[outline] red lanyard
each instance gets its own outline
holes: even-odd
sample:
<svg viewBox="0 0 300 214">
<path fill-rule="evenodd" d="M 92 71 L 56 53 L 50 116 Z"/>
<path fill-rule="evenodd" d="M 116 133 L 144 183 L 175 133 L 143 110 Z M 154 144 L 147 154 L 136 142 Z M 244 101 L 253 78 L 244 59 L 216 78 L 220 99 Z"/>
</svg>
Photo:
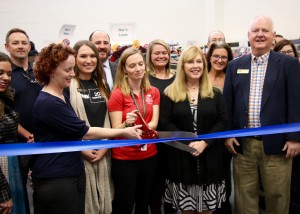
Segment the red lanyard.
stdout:
<svg viewBox="0 0 300 214">
<path fill-rule="evenodd" d="M 135 105 L 137 110 L 142 113 L 143 113 L 143 117 L 145 117 L 146 113 L 146 106 L 144 96 L 144 91 L 142 88 L 142 100 L 143 108 L 143 112 L 141 112 L 137 102 L 135 98 L 135 96 L 133 92 L 134 91 L 130 91 L 132 99 L 133 99 Z"/>
</svg>

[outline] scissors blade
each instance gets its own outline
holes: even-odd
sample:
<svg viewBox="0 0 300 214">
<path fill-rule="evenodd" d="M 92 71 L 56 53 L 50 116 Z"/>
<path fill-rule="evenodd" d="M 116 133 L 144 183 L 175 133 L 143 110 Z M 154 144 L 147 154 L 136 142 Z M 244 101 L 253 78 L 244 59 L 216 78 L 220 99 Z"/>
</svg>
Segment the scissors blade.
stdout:
<svg viewBox="0 0 300 214">
<path fill-rule="evenodd" d="M 196 149 L 189 146 L 183 143 L 176 141 L 173 141 L 169 142 L 162 142 L 167 145 L 175 148 L 180 150 L 188 152 L 193 153 L 197 151 Z"/>
<path fill-rule="evenodd" d="M 156 131 L 158 132 L 158 136 L 160 136 L 157 138 L 196 138 L 199 137 L 195 134 L 191 132 L 179 131 Z"/>
<path fill-rule="evenodd" d="M 158 134 L 159 138 L 196 138 L 199 137 L 195 134 L 191 132 L 179 131 L 158 131 Z M 169 142 L 162 142 L 167 145 L 183 151 L 190 152 L 192 153 L 197 151 L 197 150 L 185 144 L 178 141 L 173 141 Z"/>
</svg>

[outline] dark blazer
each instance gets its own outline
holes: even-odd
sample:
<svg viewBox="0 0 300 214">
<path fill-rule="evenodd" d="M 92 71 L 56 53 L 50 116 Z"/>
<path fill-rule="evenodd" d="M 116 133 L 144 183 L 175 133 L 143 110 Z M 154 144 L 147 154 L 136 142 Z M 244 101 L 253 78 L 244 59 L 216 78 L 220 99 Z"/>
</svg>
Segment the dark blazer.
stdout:
<svg viewBox="0 0 300 214">
<path fill-rule="evenodd" d="M 109 61 L 110 69 L 112 74 L 113 82 L 115 81 L 117 69 L 117 63 Z"/>
<path fill-rule="evenodd" d="M 275 52 L 271 51 L 268 62 L 263 88 L 260 118 L 261 126 L 265 126 L 290 123 L 300 122 L 300 67 L 297 59 Z M 226 76 L 223 94 L 224 96 L 230 122 L 231 129 L 240 129 L 247 128 L 248 124 L 248 114 L 251 72 L 251 54 L 250 54 L 234 60 L 227 65 Z M 262 136 L 264 147 L 265 154 L 280 154 L 287 140 L 300 140 L 300 132 L 293 133 L 270 135 L 266 135 Z M 239 69 L 244 69 L 250 71 L 247 73 L 241 73 Z M 243 143 L 243 137 L 237 140 L 241 143 Z M 241 152 L 242 145 L 237 150 Z"/>
<path fill-rule="evenodd" d="M 166 155 L 167 166 L 166 169 L 166 177 L 176 182 L 181 182 L 188 184 L 218 183 L 224 178 L 222 153 L 223 151 L 223 143 L 218 140 L 220 139 L 213 139 L 209 140 L 204 140 L 210 145 L 203 151 L 205 152 L 197 157 L 192 156 L 190 153 L 169 147 L 168 147 Z M 223 131 L 227 129 L 228 125 L 228 121 L 226 113 L 224 101 L 221 93 L 218 89 L 214 89 L 215 94 L 213 98 L 202 99 L 199 95 L 198 99 L 197 122 L 197 135 Z M 183 131 L 194 132 L 193 123 L 193 115 L 191 111 L 190 105 L 188 100 L 176 103 L 166 96 L 163 96 L 160 108 L 160 126 L 163 131 Z M 189 144 L 188 140 L 183 143 Z"/>
</svg>

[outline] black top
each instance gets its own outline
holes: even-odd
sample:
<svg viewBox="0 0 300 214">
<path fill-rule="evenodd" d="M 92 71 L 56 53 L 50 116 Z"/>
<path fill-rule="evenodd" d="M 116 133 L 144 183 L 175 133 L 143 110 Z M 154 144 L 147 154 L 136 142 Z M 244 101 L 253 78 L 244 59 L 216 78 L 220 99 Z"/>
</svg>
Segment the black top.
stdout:
<svg viewBox="0 0 300 214">
<path fill-rule="evenodd" d="M 202 154 L 197 157 L 192 156 L 190 153 L 179 150 L 172 147 L 168 147 L 167 154 L 167 162 L 168 166 L 166 169 L 167 178 L 172 181 L 187 184 L 195 184 L 199 185 L 203 184 L 218 183 L 224 178 L 223 153 L 224 145 L 217 139 L 213 139 L 211 140 L 205 140 L 209 145 Z M 213 89 L 215 94 L 213 98 L 202 99 L 200 95 L 198 99 L 197 114 L 197 134 L 204 134 L 218 132 L 226 130 L 228 125 L 228 120 L 225 110 L 225 106 L 221 92 L 217 89 Z M 162 130 L 169 131 L 183 131 L 194 132 L 194 127 L 193 122 L 194 120 L 189 101 L 179 102 L 176 103 L 166 96 L 164 96 L 161 104 L 160 117 L 160 123 Z M 185 141 L 182 142 L 188 144 L 191 142 Z"/>
<path fill-rule="evenodd" d="M 29 63 L 29 67 L 27 71 L 25 71 L 22 67 L 18 67 L 15 65 L 13 66 L 12 79 L 11 85 L 14 90 L 15 90 L 14 99 L 14 109 L 19 115 L 19 121 L 22 126 L 30 132 L 32 132 L 33 131 L 31 122 L 32 118 L 32 109 L 42 87 L 42 86 L 37 83 L 34 76 L 31 65 Z"/>
<path fill-rule="evenodd" d="M 91 127 L 103 127 L 104 125 L 105 116 L 107 111 L 107 107 L 105 98 L 102 96 L 94 80 L 92 79 L 90 80 L 80 80 L 81 89 L 77 89 L 79 93 L 80 93 L 84 104 L 85 111 Z"/>
<path fill-rule="evenodd" d="M 86 134 L 89 128 L 85 123 L 77 117 L 69 101 L 66 98 L 66 103 L 62 100 L 48 93 L 41 91 L 34 106 L 33 113 L 33 122 L 35 141 L 38 142 L 52 142 L 81 140 L 84 135 Z M 82 161 L 80 152 L 66 152 L 64 153 L 58 153 L 35 155 L 33 160 L 32 175 L 34 177 L 40 178 L 63 177 L 77 176 L 84 172 L 83 162 Z"/>
<path fill-rule="evenodd" d="M 171 78 L 167 79 L 160 79 L 155 77 L 151 75 L 149 75 L 149 80 L 151 85 L 159 89 L 161 95 L 162 95 L 166 87 L 170 85 L 174 80 L 175 79 L 175 75 L 174 74 Z"/>
</svg>

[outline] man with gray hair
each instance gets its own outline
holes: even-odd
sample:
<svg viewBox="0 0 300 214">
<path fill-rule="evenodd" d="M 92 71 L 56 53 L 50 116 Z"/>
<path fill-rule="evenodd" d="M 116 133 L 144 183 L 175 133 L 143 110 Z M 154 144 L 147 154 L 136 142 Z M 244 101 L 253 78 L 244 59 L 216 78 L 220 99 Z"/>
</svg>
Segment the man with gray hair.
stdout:
<svg viewBox="0 0 300 214">
<path fill-rule="evenodd" d="M 225 42 L 225 38 L 224 34 L 220 31 L 213 31 L 209 34 L 207 46 L 208 48 L 209 49 L 212 44 L 215 43 L 221 42 Z"/>
<path fill-rule="evenodd" d="M 224 91 L 224 96 L 230 121 L 231 129 L 255 128 L 259 127 L 300 122 L 300 87 L 299 83 L 300 77 L 300 66 L 297 59 L 275 52 L 271 50 L 272 45 L 275 35 L 272 19 L 265 16 L 259 16 L 254 18 L 251 22 L 248 33 L 251 49 L 251 54 L 246 55 L 230 62 L 227 67 Z M 226 139 L 225 145 L 230 152 L 234 155 L 233 160 L 233 168 L 235 192 L 235 203 L 236 213 L 243 214 L 255 214 L 259 213 L 259 185 L 261 180 L 265 194 L 266 214 L 288 214 L 289 210 L 292 158 L 299 154 L 300 150 L 300 132 L 291 133 L 268 135 L 259 135 L 246 137 Z"/>
</svg>

